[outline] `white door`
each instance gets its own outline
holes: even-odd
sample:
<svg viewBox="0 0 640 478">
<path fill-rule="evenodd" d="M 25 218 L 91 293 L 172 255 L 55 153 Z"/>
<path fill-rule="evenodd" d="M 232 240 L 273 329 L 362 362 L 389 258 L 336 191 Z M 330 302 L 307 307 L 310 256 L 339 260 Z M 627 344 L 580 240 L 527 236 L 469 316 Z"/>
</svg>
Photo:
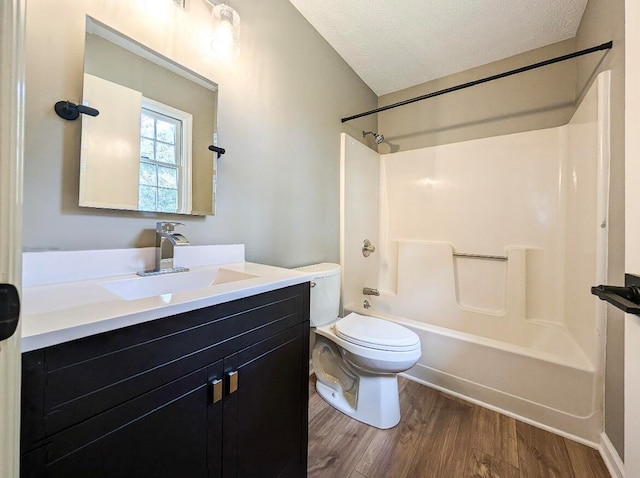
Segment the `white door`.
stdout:
<svg viewBox="0 0 640 478">
<path fill-rule="evenodd" d="M 18 286 L 21 282 L 22 164 L 24 99 L 23 51 L 24 45 L 24 0 L 1 0 L 0 5 L 0 283 L 8 283 Z M 20 382 L 20 326 L 11 338 L 0 341 L 0 478 L 17 478 L 19 467 L 19 404 Z"/>
<path fill-rule="evenodd" d="M 625 101 L 626 120 L 625 143 L 626 147 L 625 158 L 625 223 L 626 227 L 625 238 L 625 271 L 640 276 L 640 93 L 640 2 L 636 0 L 626 0 L 625 20 L 626 24 L 625 63 L 626 72 Z M 640 478 L 640 316 L 626 314 L 625 319 L 625 450 L 624 457 L 626 478 Z"/>
</svg>

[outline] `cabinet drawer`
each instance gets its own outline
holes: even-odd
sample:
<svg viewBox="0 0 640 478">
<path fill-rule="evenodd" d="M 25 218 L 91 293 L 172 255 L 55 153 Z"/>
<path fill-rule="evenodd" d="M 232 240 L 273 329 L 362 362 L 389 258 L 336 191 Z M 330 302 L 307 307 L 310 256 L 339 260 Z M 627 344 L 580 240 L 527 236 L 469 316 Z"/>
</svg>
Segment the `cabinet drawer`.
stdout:
<svg viewBox="0 0 640 478">
<path fill-rule="evenodd" d="M 37 441 L 173 380 L 299 323 L 309 319 L 309 283 L 286 288 L 113 331 L 28 353 L 23 355 L 23 390 L 28 390 L 23 396 L 22 451 L 25 452 L 37 445 Z M 45 383 L 44 392 L 35 393 Z"/>
</svg>

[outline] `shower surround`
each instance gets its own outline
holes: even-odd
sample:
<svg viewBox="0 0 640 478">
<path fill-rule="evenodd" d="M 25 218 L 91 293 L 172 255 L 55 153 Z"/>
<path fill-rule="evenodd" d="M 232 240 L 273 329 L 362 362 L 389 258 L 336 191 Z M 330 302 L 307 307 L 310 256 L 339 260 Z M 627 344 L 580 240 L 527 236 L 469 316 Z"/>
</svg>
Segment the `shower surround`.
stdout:
<svg viewBox="0 0 640 478">
<path fill-rule="evenodd" d="M 606 282 L 609 108 L 609 72 L 600 75 L 566 126 L 380 155 L 343 133 L 341 171 L 341 260 L 343 267 L 343 309 L 388 318 L 409 327 L 421 336 L 423 359 L 404 375 L 595 446 L 602 431 L 604 336 L 606 307 L 589 293 L 592 285 Z M 364 258 L 361 249 L 365 239 L 371 240 L 377 251 Z M 380 296 L 362 296 L 363 287 L 378 288 Z"/>
</svg>

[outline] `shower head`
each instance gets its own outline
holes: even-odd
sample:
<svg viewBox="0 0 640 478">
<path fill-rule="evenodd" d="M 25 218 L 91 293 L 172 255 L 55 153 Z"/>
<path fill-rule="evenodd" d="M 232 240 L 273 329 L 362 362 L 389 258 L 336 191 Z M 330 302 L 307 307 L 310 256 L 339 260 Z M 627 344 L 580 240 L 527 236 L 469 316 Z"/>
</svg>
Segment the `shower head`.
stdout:
<svg viewBox="0 0 640 478">
<path fill-rule="evenodd" d="M 363 131 L 363 137 L 365 137 L 370 134 L 374 136 L 374 139 L 375 143 L 379 145 L 380 144 L 384 141 L 384 135 L 376 133 L 371 131 L 366 131 L 368 132 Z"/>
</svg>

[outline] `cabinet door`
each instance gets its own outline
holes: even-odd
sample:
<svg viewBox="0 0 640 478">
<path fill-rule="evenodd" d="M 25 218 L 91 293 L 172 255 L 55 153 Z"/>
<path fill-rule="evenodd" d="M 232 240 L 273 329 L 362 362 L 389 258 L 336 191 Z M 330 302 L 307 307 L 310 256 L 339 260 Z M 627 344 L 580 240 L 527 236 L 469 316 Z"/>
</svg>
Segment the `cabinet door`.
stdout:
<svg viewBox="0 0 640 478">
<path fill-rule="evenodd" d="M 308 323 L 287 330 L 243 350 L 225 359 L 224 366 L 227 377 L 223 422 L 224 436 L 224 451 L 223 474 L 224 478 L 237 477 L 247 478 L 306 477 L 307 439 L 308 364 Z"/>
<path fill-rule="evenodd" d="M 211 402 L 207 368 L 204 368 L 123 404 L 51 437 L 50 443 L 45 446 L 46 472 L 40 475 L 55 478 L 90 477 L 94 478 L 157 477 L 178 478 L 207 476 L 208 410 Z"/>
<path fill-rule="evenodd" d="M 208 467 L 208 478 L 222 478 L 223 428 L 222 430 L 223 422 L 222 418 L 223 410 L 224 385 L 223 366 L 223 361 L 221 360 L 208 367 L 207 371 L 208 375 L 208 401 L 209 405 L 207 411 L 208 430 L 206 448 Z"/>
</svg>

